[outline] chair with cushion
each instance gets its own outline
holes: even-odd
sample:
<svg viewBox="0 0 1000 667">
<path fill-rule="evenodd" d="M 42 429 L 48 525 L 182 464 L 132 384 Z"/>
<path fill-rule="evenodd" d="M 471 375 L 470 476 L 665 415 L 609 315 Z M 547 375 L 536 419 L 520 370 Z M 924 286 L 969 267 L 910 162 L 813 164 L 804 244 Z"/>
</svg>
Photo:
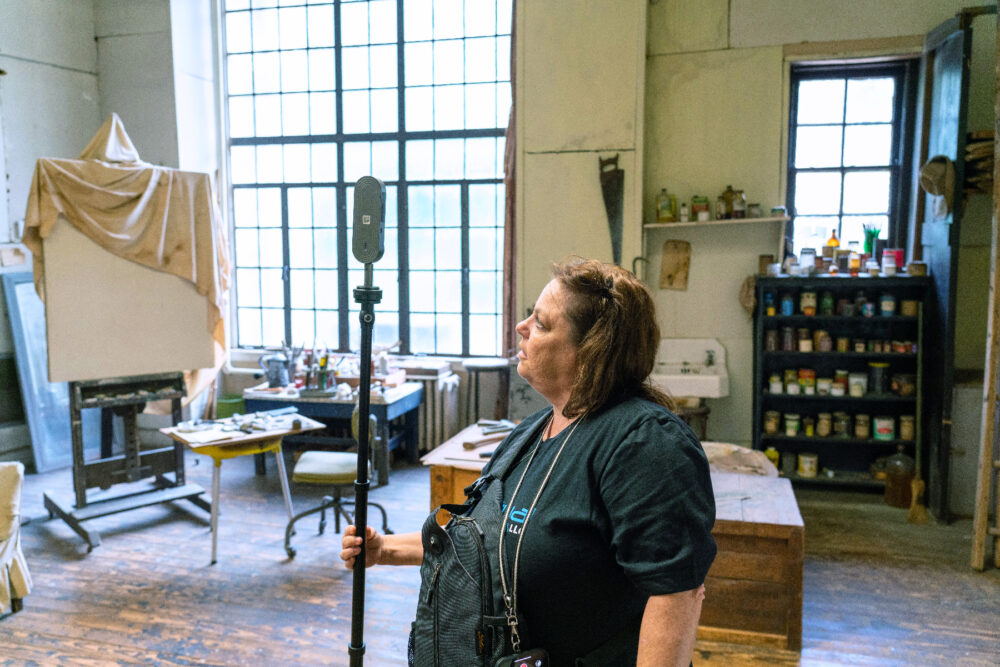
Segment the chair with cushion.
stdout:
<svg viewBox="0 0 1000 667">
<path fill-rule="evenodd" d="M 23 465 L 19 462 L 0 462 L 0 616 L 19 611 L 22 607 L 22 599 L 31 591 L 32 581 L 20 544 L 20 503 L 24 471 Z"/>
<path fill-rule="evenodd" d="M 285 548 L 289 558 L 293 558 L 297 551 L 290 545 L 291 537 L 295 534 L 294 525 L 299 519 L 316 513 L 320 514 L 318 534 L 323 535 L 326 525 L 326 510 L 332 510 L 336 533 L 340 533 L 340 520 L 342 516 L 348 524 L 354 523 L 354 515 L 345 508 L 354 506 L 355 500 L 343 498 L 342 493 L 347 490 L 353 491 L 357 473 L 357 453 L 348 451 L 327 451 L 312 450 L 303 452 L 295 464 L 292 475 L 292 482 L 332 487 L 332 494 L 324 497 L 320 505 L 297 514 L 290 519 L 286 527 Z M 375 416 L 371 414 L 369 425 L 369 453 L 373 455 L 377 428 L 377 421 Z M 377 509 L 381 513 L 383 534 L 392 534 L 387 525 L 387 514 L 384 508 L 376 503 L 368 502 L 368 507 Z M 344 439 L 345 443 L 356 446 L 358 434 L 358 412 L 356 408 L 352 420 L 352 429 L 353 439 Z M 369 459 L 369 477 L 371 473 L 371 463 Z"/>
</svg>

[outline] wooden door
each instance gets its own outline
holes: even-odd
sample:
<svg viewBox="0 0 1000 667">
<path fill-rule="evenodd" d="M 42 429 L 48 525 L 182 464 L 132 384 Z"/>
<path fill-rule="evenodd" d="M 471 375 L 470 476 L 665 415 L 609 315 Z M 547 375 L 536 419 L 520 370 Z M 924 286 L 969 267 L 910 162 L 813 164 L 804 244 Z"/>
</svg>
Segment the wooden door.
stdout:
<svg viewBox="0 0 1000 667">
<path fill-rule="evenodd" d="M 948 521 L 948 489 L 954 367 L 955 311 L 960 226 L 963 206 L 962 192 L 969 85 L 969 64 L 971 44 L 971 16 L 960 14 L 928 33 L 925 41 L 923 79 L 924 101 L 923 144 L 919 164 L 924 164 L 930 157 L 943 156 L 950 160 L 954 173 L 954 193 L 946 213 L 942 210 L 940 200 L 921 190 L 917 209 L 922 255 L 932 279 L 925 336 L 924 395 L 929 398 L 924 416 L 925 449 L 922 453 L 921 468 L 928 483 L 926 500 L 931 511 L 941 521 Z"/>
</svg>

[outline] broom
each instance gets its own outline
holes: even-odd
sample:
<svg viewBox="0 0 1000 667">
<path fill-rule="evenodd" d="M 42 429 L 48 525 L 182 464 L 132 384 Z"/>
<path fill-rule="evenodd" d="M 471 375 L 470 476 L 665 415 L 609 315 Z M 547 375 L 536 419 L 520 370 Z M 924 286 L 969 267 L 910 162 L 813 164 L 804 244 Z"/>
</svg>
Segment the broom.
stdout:
<svg viewBox="0 0 1000 667">
<path fill-rule="evenodd" d="M 921 455 L 920 440 L 918 437 L 915 452 L 915 463 L 914 476 L 911 482 L 911 501 L 908 516 L 908 522 L 916 524 L 922 524 L 928 522 L 928 514 L 923 500 L 923 496 L 925 489 L 925 483 L 921 478 Z"/>
</svg>

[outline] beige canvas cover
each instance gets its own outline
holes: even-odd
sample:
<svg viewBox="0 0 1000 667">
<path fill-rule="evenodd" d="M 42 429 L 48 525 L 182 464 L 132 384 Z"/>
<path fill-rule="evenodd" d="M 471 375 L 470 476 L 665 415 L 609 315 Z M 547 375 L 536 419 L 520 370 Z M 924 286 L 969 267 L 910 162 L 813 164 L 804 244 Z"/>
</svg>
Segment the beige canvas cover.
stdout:
<svg viewBox="0 0 1000 667">
<path fill-rule="evenodd" d="M 91 240 L 114 255 L 191 282 L 208 301 L 210 333 L 216 344 L 216 370 L 224 357 L 226 303 L 230 278 L 228 246 L 211 175 L 143 163 L 117 114 L 113 113 L 76 159 L 41 158 L 37 161 L 26 211 L 24 242 L 34 255 L 34 286 L 44 301 L 45 264 L 41 245 L 61 216 Z M 196 395 L 201 388 L 189 385 L 189 396 Z"/>
</svg>

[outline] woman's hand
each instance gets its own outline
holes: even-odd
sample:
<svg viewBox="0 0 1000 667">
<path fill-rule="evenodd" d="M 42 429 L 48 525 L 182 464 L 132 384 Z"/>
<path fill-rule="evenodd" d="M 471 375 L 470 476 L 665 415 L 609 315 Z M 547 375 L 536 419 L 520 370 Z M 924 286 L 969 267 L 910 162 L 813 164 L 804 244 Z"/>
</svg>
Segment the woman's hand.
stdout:
<svg viewBox="0 0 1000 667">
<path fill-rule="evenodd" d="M 345 563 L 346 568 L 353 570 L 357 556 L 360 554 L 362 541 L 360 537 L 356 536 L 356 526 L 348 525 L 345 529 L 342 540 L 342 550 L 339 555 Z M 383 536 L 369 525 L 366 529 L 366 567 L 370 567 L 381 562 L 383 547 Z"/>
</svg>

